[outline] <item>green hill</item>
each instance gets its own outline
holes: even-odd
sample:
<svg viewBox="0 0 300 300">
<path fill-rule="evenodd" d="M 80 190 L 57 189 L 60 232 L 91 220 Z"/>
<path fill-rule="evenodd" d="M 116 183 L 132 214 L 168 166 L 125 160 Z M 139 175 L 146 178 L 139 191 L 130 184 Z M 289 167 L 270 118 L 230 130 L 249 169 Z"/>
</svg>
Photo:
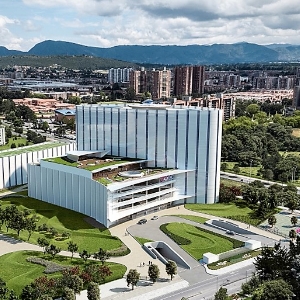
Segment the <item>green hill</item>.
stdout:
<svg viewBox="0 0 300 300">
<path fill-rule="evenodd" d="M 88 69 L 93 70 L 114 68 L 135 67 L 136 65 L 132 63 L 112 59 L 89 56 L 84 55 L 76 56 L 44 56 L 22 55 L 18 55 L 14 56 L 0 56 L 0 68 L 4 68 L 11 67 L 17 65 L 36 67 L 47 67 L 55 65 L 59 65 L 66 68 L 71 69 Z"/>
</svg>

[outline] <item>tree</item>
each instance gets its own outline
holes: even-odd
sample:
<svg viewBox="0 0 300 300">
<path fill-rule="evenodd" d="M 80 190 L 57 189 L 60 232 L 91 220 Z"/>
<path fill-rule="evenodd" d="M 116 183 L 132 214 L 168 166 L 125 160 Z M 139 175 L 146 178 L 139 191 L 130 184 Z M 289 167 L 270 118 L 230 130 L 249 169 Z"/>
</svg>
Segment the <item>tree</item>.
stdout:
<svg viewBox="0 0 300 300">
<path fill-rule="evenodd" d="M 126 89 L 125 99 L 128 100 L 134 100 L 136 96 L 136 95 L 135 91 L 133 87 L 130 87 Z"/>
<path fill-rule="evenodd" d="M 75 293 L 75 294 L 80 293 L 80 292 L 83 288 L 83 280 L 77 275 L 71 275 L 68 282 L 68 287 L 72 289 Z"/>
<path fill-rule="evenodd" d="M 286 282 L 282 279 L 278 279 L 280 280 L 273 280 L 265 282 L 262 285 L 253 295 L 252 299 L 255 300 L 291 300 L 294 294 L 293 295 L 292 287 Z"/>
<path fill-rule="evenodd" d="M 293 213 L 295 209 L 299 206 L 299 200 L 297 195 L 295 193 L 294 197 L 290 198 L 286 205 L 291 211 Z"/>
<path fill-rule="evenodd" d="M 44 238 L 40 238 L 40 236 L 37 241 L 38 245 L 42 248 L 43 248 L 44 255 L 46 252 L 46 247 L 50 245 L 48 244 L 50 244 L 48 240 Z"/>
<path fill-rule="evenodd" d="M 156 282 L 160 274 L 160 272 L 158 266 L 154 264 L 151 264 L 148 269 L 148 275 L 150 279 L 153 283 Z"/>
<path fill-rule="evenodd" d="M 74 253 L 78 251 L 78 245 L 75 243 L 71 241 L 69 242 L 68 243 L 68 251 L 72 253 L 71 260 L 73 257 Z"/>
<path fill-rule="evenodd" d="M 8 290 L 8 289 L 6 285 L 6 282 L 4 281 L 0 278 L 0 299 L 5 299 L 6 294 L 7 296 Z"/>
<path fill-rule="evenodd" d="M 247 106 L 246 109 L 246 113 L 251 117 L 252 117 L 257 113 L 259 112 L 260 108 L 258 104 L 251 104 Z"/>
<path fill-rule="evenodd" d="M 84 261 L 85 263 L 89 257 L 90 259 L 91 254 L 86 250 L 83 250 L 83 251 L 79 253 L 79 255 Z"/>
<path fill-rule="evenodd" d="M 41 129 L 45 132 L 49 129 L 49 125 L 47 121 L 43 121 L 41 127 Z"/>
<path fill-rule="evenodd" d="M 248 282 L 243 283 L 241 287 L 242 289 L 242 294 L 244 295 L 248 295 L 253 293 L 259 286 L 261 282 L 257 276 L 253 275 Z"/>
<path fill-rule="evenodd" d="M 96 259 L 100 260 L 102 262 L 102 266 L 105 262 L 105 261 L 109 259 L 110 257 L 109 253 L 107 253 L 109 252 L 103 249 L 104 248 L 99 248 L 99 251 L 95 253 L 94 252 L 93 258 Z"/>
<path fill-rule="evenodd" d="M 274 248 L 270 248 L 266 247 L 262 248 L 261 255 L 257 257 L 254 263 L 256 270 L 257 275 L 260 280 L 272 280 L 284 277 L 287 273 L 287 269 L 291 262 L 291 256 L 286 248 L 280 246 L 280 244 L 275 244 Z"/>
<path fill-rule="evenodd" d="M 277 220 L 275 216 L 273 215 L 269 217 L 268 220 L 268 224 L 272 227 L 276 224 Z"/>
<path fill-rule="evenodd" d="M 46 246 L 45 251 L 48 254 L 52 256 L 53 259 L 57 253 L 58 254 L 61 250 L 62 249 L 52 244 L 48 245 L 50 246 Z"/>
<path fill-rule="evenodd" d="M 108 277 L 112 275 L 112 271 L 111 270 L 108 266 L 102 265 L 98 267 L 97 277 L 100 277 L 100 283 L 104 283 L 106 278 L 107 277 Z"/>
<path fill-rule="evenodd" d="M 235 174 L 239 174 L 240 172 L 240 168 L 238 164 L 235 164 L 232 170 Z"/>
<path fill-rule="evenodd" d="M 224 172 L 228 169 L 228 163 L 224 162 L 221 164 L 220 170 Z"/>
<path fill-rule="evenodd" d="M 96 283 L 92 282 L 88 285 L 87 292 L 87 296 L 88 300 L 100 300 L 100 292 L 99 285 Z"/>
<path fill-rule="evenodd" d="M 72 104 L 78 105 L 81 104 L 81 100 L 80 97 L 76 96 L 71 96 L 69 97 L 68 98 L 68 102 Z"/>
<path fill-rule="evenodd" d="M 74 291 L 68 287 L 65 287 L 63 291 L 62 298 L 60 299 L 65 300 L 76 300 L 76 296 Z"/>
<path fill-rule="evenodd" d="M 26 228 L 26 220 L 23 213 L 19 211 L 16 209 L 10 216 L 9 221 L 8 219 L 8 224 L 9 228 L 10 228 L 17 231 L 17 235 L 19 236 L 20 235 L 20 231 Z"/>
<path fill-rule="evenodd" d="M 236 200 L 236 196 L 238 196 L 237 192 L 238 193 L 241 194 L 240 188 L 239 191 L 234 187 L 230 187 L 225 185 L 222 183 L 220 185 L 219 198 L 219 202 L 226 203 L 232 202 L 232 201 Z"/>
<path fill-rule="evenodd" d="M 32 232 L 36 230 L 36 221 L 37 223 L 36 217 L 32 217 L 30 218 L 26 218 L 25 221 L 25 228 L 28 232 L 28 242 L 32 234 Z"/>
<path fill-rule="evenodd" d="M 36 291 L 32 284 L 28 285 L 27 285 L 23 288 L 20 296 L 22 300 L 36 300 L 38 297 L 36 293 Z"/>
<path fill-rule="evenodd" d="M 296 231 L 293 229 L 289 231 L 289 238 L 293 241 L 296 239 L 297 235 Z"/>
<path fill-rule="evenodd" d="M 296 216 L 292 216 L 291 218 L 291 222 L 293 226 L 297 226 L 296 225 L 298 222 L 298 218 Z"/>
<path fill-rule="evenodd" d="M 140 278 L 140 273 L 138 273 L 136 269 L 130 269 L 128 273 L 126 278 L 127 284 L 127 286 L 131 285 L 133 291 L 134 288 L 137 284 Z"/>
<path fill-rule="evenodd" d="M 173 278 L 173 276 L 177 274 L 177 265 L 174 261 L 170 260 L 169 260 L 166 265 L 166 273 L 171 276 L 171 282 Z"/>
<path fill-rule="evenodd" d="M 228 293 L 227 294 L 227 289 L 223 287 L 220 287 L 220 288 L 216 293 L 214 297 L 214 300 L 229 300 Z"/>
</svg>

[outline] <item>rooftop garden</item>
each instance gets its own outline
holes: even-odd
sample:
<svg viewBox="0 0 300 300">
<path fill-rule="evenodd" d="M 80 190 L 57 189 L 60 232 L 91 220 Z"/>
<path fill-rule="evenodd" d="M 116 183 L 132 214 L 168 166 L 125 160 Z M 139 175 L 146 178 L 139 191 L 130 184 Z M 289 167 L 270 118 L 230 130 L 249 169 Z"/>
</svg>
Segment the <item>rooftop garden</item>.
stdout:
<svg viewBox="0 0 300 300">
<path fill-rule="evenodd" d="M 106 174 L 105 175 L 95 179 L 96 180 L 102 184 L 106 186 L 109 184 L 116 182 L 121 182 L 127 180 L 138 179 L 135 177 L 131 178 L 133 177 L 120 176 L 119 171 L 120 170 L 113 170 L 109 172 L 104 173 Z M 173 170 L 174 169 L 158 168 L 150 168 L 146 167 L 146 168 L 139 170 L 140 171 L 144 173 L 144 175 L 138 178 L 142 178 L 148 176 L 155 175 L 161 173 L 163 173 L 169 170 Z"/>
<path fill-rule="evenodd" d="M 89 158 L 81 161 L 75 162 L 74 162 L 70 160 L 65 156 L 63 157 L 58 157 L 45 159 L 45 161 L 47 161 L 73 167 L 76 167 L 87 170 L 92 171 L 103 168 L 115 165 L 138 161 L 141 159 L 135 158 L 115 157 L 109 156 L 105 156 L 102 158 Z"/>
</svg>

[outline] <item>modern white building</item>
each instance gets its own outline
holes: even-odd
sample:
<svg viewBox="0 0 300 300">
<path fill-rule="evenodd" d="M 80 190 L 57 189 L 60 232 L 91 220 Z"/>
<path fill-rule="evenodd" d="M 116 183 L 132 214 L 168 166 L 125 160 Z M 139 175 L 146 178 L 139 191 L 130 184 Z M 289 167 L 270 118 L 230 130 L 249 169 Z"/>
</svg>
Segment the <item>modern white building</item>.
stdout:
<svg viewBox="0 0 300 300">
<path fill-rule="evenodd" d="M 148 213 L 182 203 L 213 203 L 218 200 L 222 121 L 222 111 L 217 109 L 202 109 L 190 107 L 174 107 L 163 105 L 133 105 L 129 107 L 88 105 L 77 106 L 76 120 L 77 128 L 77 151 L 69 153 L 66 157 L 47 160 L 41 160 L 39 164 L 29 165 L 29 181 L 28 188 L 29 196 L 87 214 L 108 227 L 125 220 L 142 216 Z"/>
</svg>

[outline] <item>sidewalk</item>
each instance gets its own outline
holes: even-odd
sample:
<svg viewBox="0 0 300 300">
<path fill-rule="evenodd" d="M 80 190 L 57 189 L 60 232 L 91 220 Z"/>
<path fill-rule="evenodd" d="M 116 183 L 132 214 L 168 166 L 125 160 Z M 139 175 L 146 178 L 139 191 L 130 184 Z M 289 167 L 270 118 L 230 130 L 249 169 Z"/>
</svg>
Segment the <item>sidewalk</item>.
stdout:
<svg viewBox="0 0 300 300">
<path fill-rule="evenodd" d="M 153 284 L 149 281 L 143 280 L 140 281 L 137 287 L 135 287 L 132 291 L 131 287 L 127 287 L 127 284 L 125 278 L 114 281 L 100 286 L 100 291 L 101 299 L 110 300 L 118 300 L 120 299 L 125 300 L 129 299 L 134 300 L 149 300 L 186 287 L 189 285 L 187 281 L 182 280 L 179 276 L 175 276 L 173 280 L 174 281 L 166 280 L 159 281 Z M 81 291 L 80 295 L 76 295 L 76 300 L 87 300 L 87 291 Z"/>
</svg>

